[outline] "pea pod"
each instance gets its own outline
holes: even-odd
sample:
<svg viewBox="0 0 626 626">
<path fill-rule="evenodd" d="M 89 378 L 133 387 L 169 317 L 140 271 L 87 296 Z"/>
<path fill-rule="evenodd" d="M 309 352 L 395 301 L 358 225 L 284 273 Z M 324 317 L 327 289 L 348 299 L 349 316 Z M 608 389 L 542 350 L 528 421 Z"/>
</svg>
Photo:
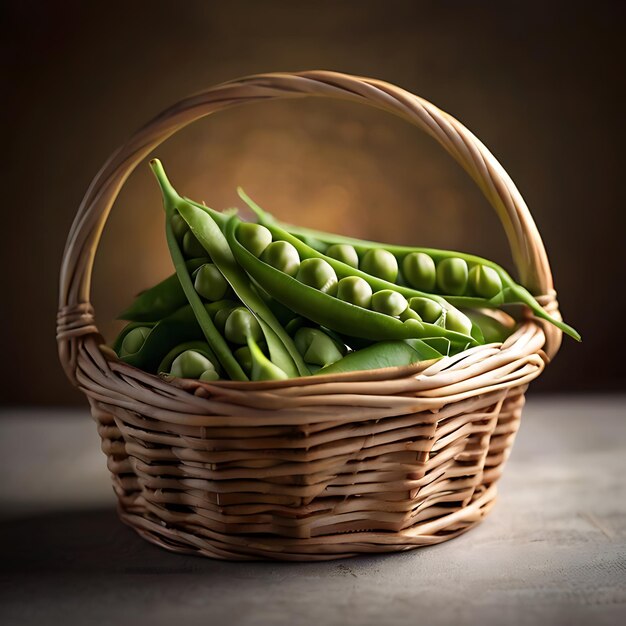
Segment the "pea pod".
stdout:
<svg viewBox="0 0 626 626">
<path fill-rule="evenodd" d="M 120 355 L 122 349 L 122 345 L 127 334 L 135 329 L 145 327 L 150 328 L 154 327 L 155 323 L 149 322 L 131 322 L 125 326 L 120 332 L 113 343 L 112 348 L 116 354 Z"/>
<path fill-rule="evenodd" d="M 464 295 L 445 294 L 445 298 L 452 306 L 467 308 L 497 308 L 505 304 L 522 304 L 531 309 L 535 316 L 551 323 L 576 340 L 581 341 L 580 334 L 569 325 L 550 316 L 541 306 L 526 288 L 516 283 L 502 267 L 488 260 L 474 255 L 428 248 L 420 248 L 385 244 L 338 235 L 278 222 L 269 214 L 265 212 L 245 194 L 240 188 L 239 195 L 256 214 L 260 223 L 272 230 L 272 226 L 279 227 L 318 252 L 324 252 L 330 245 L 343 244 L 352 246 L 361 257 L 372 249 L 384 249 L 394 254 L 402 267 L 406 257 L 414 253 L 419 253 L 429 256 L 437 266 L 444 259 L 455 258 L 464 260 L 470 269 L 469 283 L 472 290 Z M 482 277 L 471 274 L 477 266 L 492 269 L 500 280 L 501 290 L 496 293 L 492 285 L 484 286 L 484 271 Z M 411 289 L 397 285 L 397 290 L 408 298 L 416 295 Z M 478 286 L 483 282 L 483 287 Z"/>
<path fill-rule="evenodd" d="M 187 223 L 191 231 L 209 254 L 212 261 L 218 268 L 241 300 L 255 316 L 260 324 L 268 346 L 272 362 L 289 376 L 308 375 L 309 371 L 292 340 L 279 323 L 267 305 L 251 285 L 245 273 L 238 265 L 220 228 L 218 220 L 213 219 L 212 213 L 182 199 L 171 186 L 159 161 L 154 159 L 151 164 L 162 190 L 165 203 L 171 207 L 169 211 L 176 209 Z M 222 355 L 218 354 L 220 361 L 231 378 L 245 381 L 247 377 L 240 366 L 228 349 L 228 365 L 236 372 L 236 377 L 231 374 L 222 359 L 225 355 L 222 349 Z M 210 320 L 212 331 L 223 340 Z M 232 215 L 231 220 L 239 219 Z M 231 359 L 236 367 L 232 368 Z M 190 294 L 186 292 L 191 303 Z M 192 297 L 197 295 L 194 290 Z"/>
<path fill-rule="evenodd" d="M 412 319 L 403 322 L 393 317 L 356 306 L 317 290 L 280 271 L 252 255 L 237 239 L 236 232 L 240 220 L 233 216 L 226 228 L 226 238 L 238 262 L 255 281 L 272 296 L 294 311 L 320 325 L 345 335 L 360 337 L 371 340 L 383 340 L 441 336 L 449 338 L 452 344 L 459 347 L 477 343 L 473 338 L 430 324 L 424 324 Z M 357 271 L 336 261 L 338 275 L 345 274 L 346 270 Z"/>
<path fill-rule="evenodd" d="M 414 340 L 409 343 L 404 341 L 390 341 L 380 342 L 360 350 L 349 353 L 341 359 L 317 371 L 316 375 L 334 374 L 364 370 L 379 369 L 389 367 L 399 367 L 411 365 L 418 362 L 441 359 L 442 355 L 436 350 L 420 340 Z"/>
<path fill-rule="evenodd" d="M 166 218 L 166 238 L 175 269 L 181 285 L 204 336 L 223 368 L 231 379 L 245 381 L 249 379 L 233 355 L 227 343 L 217 330 L 199 295 L 195 289 L 178 242 L 174 234 L 171 221 L 172 216 L 176 214 L 176 210 L 185 204 L 171 187 L 160 162 L 156 159 L 151 161 L 151 166 L 161 188 Z M 187 340 L 200 338 L 190 336 Z"/>
<path fill-rule="evenodd" d="M 459 319 L 464 315 L 441 296 L 421 292 L 407 287 L 401 286 L 351 267 L 346 264 L 329 257 L 310 247 L 296 237 L 280 227 L 276 222 L 266 218 L 264 223 L 276 240 L 284 241 L 294 247 L 301 259 L 319 258 L 325 260 L 335 271 L 339 279 L 349 276 L 357 276 L 368 282 L 374 292 L 384 290 L 393 290 L 406 298 L 419 297 L 428 299 L 439 304 L 443 313 L 456 310 L 454 318 Z M 382 274 L 387 269 L 390 273 L 393 268 L 389 260 L 390 253 L 386 252 L 374 258 L 381 267 L 377 271 Z M 262 216 L 266 215 L 240 189 L 239 194 L 258 215 Z M 478 328 L 472 328 L 471 336 L 478 340 L 481 336 Z M 435 322 L 437 326 L 445 327 L 446 316 L 442 315 L 441 319 Z M 358 254 L 368 253 L 363 247 Z M 460 326 L 456 324 L 452 331 L 457 331 Z M 471 322 L 467 318 L 467 326 L 471 326 Z M 370 264 L 374 263 L 373 259 Z"/>
<path fill-rule="evenodd" d="M 151 330 L 147 336 L 140 350 L 132 354 L 122 356 L 121 352 L 117 352 L 123 361 L 147 372 L 157 373 L 159 365 L 166 354 L 176 346 L 185 342 L 202 339 L 203 335 L 193 310 L 190 305 L 186 305 L 173 314 L 158 322 Z"/>
<path fill-rule="evenodd" d="M 176 273 L 175 273 L 148 289 L 140 293 L 129 307 L 119 315 L 118 319 L 141 322 L 156 322 L 173 313 L 188 302 Z M 191 273 L 207 262 L 207 258 L 197 258 L 185 262 L 186 269 Z"/>
<path fill-rule="evenodd" d="M 247 339 L 248 347 L 250 353 L 251 367 L 251 377 L 253 381 L 276 380 L 283 380 L 290 377 L 283 370 L 267 358 L 250 334 Z"/>
</svg>

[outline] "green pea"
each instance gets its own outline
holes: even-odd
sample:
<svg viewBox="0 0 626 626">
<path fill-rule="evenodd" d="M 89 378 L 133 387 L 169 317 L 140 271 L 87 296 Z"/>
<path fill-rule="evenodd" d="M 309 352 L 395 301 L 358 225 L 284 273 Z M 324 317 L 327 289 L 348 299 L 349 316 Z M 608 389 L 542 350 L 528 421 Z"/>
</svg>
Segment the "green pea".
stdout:
<svg viewBox="0 0 626 626">
<path fill-rule="evenodd" d="M 399 316 L 405 311 L 408 306 L 407 300 L 399 293 L 389 289 L 385 289 L 377 292 L 373 294 L 371 303 L 374 310 L 381 313 L 392 316 Z"/>
<path fill-rule="evenodd" d="M 179 355 L 172 363 L 170 371 L 171 375 L 182 378 L 189 378 L 198 379 L 202 374 L 208 370 L 215 370 L 213 363 L 200 353 L 194 350 L 186 350 Z"/>
<path fill-rule="evenodd" d="M 241 244 L 256 257 L 260 257 L 265 250 L 272 242 L 272 234 L 266 227 L 255 223 L 245 222 L 239 225 L 237 232 L 237 237 Z"/>
<path fill-rule="evenodd" d="M 350 266 L 358 269 L 359 265 L 359 260 L 357 252 L 353 246 L 346 244 L 332 244 L 326 251 L 326 255 Z"/>
<path fill-rule="evenodd" d="M 310 258 L 302 261 L 296 275 L 297 280 L 322 292 L 334 296 L 337 291 L 337 276 L 331 265 L 323 259 L 319 258 Z"/>
<path fill-rule="evenodd" d="M 250 374 L 252 367 L 252 358 L 250 349 L 247 345 L 239 348 L 234 351 L 233 354 L 239 363 L 246 374 Z"/>
<path fill-rule="evenodd" d="M 219 375 L 215 369 L 207 369 L 200 375 L 199 379 L 200 381 L 209 382 L 219 380 Z"/>
<path fill-rule="evenodd" d="M 119 357 L 124 357 L 137 353 L 141 349 L 147 337 L 151 330 L 149 327 L 136 327 L 128 332 L 125 336 L 121 344 Z"/>
<path fill-rule="evenodd" d="M 401 321 L 405 321 L 408 319 L 413 319 L 419 322 L 423 321 L 419 314 L 411 308 L 409 307 L 399 316 Z"/>
<path fill-rule="evenodd" d="M 249 336 L 253 338 L 255 342 L 259 341 L 262 336 L 262 330 L 255 316 L 245 307 L 238 307 L 231 311 L 226 320 L 224 330 L 224 334 L 227 340 L 233 343 L 241 345 L 245 345 Z"/>
<path fill-rule="evenodd" d="M 187 258 L 191 258 L 206 257 L 207 253 L 201 244 L 192 232 L 189 230 L 183 235 L 183 252 Z"/>
<path fill-rule="evenodd" d="M 228 289 L 228 283 L 215 265 L 211 263 L 206 263 L 196 271 L 194 285 L 196 292 L 206 299 L 212 301 L 217 301 L 222 300 Z"/>
<path fill-rule="evenodd" d="M 179 213 L 174 213 L 171 218 L 171 227 L 176 239 L 180 243 L 182 242 L 185 234 L 189 231 L 189 227 L 185 221 Z"/>
<path fill-rule="evenodd" d="M 307 327 L 303 327 L 298 330 L 295 335 L 294 340 L 296 347 L 307 363 L 323 366 L 328 365 L 342 358 L 345 350 L 323 331 L 316 329 Z"/>
<path fill-rule="evenodd" d="M 500 276 L 493 268 L 479 264 L 474 266 L 469 273 L 469 286 L 476 295 L 486 298 L 491 298 L 499 294 L 502 289 L 502 282 Z"/>
<path fill-rule="evenodd" d="M 441 316 L 443 309 L 441 305 L 435 301 L 424 297 L 414 297 L 409 300 L 409 304 L 412 310 L 414 310 L 422 319 L 425 323 L 435 323 Z"/>
<path fill-rule="evenodd" d="M 465 315 L 457 310 L 451 309 L 446 311 L 445 328 L 448 330 L 468 335 L 471 335 L 472 325 L 471 320 Z"/>
<path fill-rule="evenodd" d="M 427 254 L 420 252 L 413 252 L 406 255 L 402 263 L 402 268 L 404 277 L 412 287 L 421 291 L 432 292 L 434 289 L 436 281 L 436 268 L 434 260 Z"/>
<path fill-rule="evenodd" d="M 340 280 L 338 284 L 337 297 L 341 300 L 367 309 L 371 306 L 372 292 L 372 288 L 363 278 L 355 276 L 349 276 Z"/>
<path fill-rule="evenodd" d="M 467 288 L 468 274 L 468 267 L 465 260 L 457 257 L 450 257 L 442 260 L 437 266 L 437 284 L 440 291 L 445 294 L 450 295 L 460 295 L 464 294 Z"/>
<path fill-rule="evenodd" d="M 299 255 L 296 249 L 291 243 L 284 241 L 275 241 L 267 246 L 261 257 L 262 261 L 291 276 L 295 276 L 300 265 L 300 260 Z"/>
<path fill-rule="evenodd" d="M 215 314 L 213 320 L 215 326 L 218 331 L 223 335 L 225 330 L 226 321 L 235 307 L 225 307 L 218 310 Z"/>
<path fill-rule="evenodd" d="M 395 282 L 398 275 L 398 264 L 394 255 L 385 249 L 379 248 L 372 248 L 366 252 L 361 262 L 360 268 L 364 272 L 376 277 L 380 278 L 389 282 Z"/>
</svg>

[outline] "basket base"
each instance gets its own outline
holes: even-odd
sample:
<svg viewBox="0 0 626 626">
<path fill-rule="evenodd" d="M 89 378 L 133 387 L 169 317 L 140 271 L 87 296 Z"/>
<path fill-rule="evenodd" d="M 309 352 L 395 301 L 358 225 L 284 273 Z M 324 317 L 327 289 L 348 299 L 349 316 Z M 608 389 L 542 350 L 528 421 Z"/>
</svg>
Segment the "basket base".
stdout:
<svg viewBox="0 0 626 626">
<path fill-rule="evenodd" d="M 199 528 L 195 526 L 186 530 L 165 525 L 162 521 L 119 507 L 118 512 L 121 520 L 148 541 L 172 552 L 202 556 L 216 559 L 237 561 L 250 560 L 317 561 L 341 559 L 359 555 L 406 551 L 447 541 L 469 530 L 482 521 L 494 504 L 497 492 L 496 484 L 476 492 L 474 497 L 467 505 L 448 514 L 416 525 L 399 532 L 374 532 L 368 531 L 336 534 L 304 539 L 297 539 L 257 535 L 230 535 Z"/>
</svg>

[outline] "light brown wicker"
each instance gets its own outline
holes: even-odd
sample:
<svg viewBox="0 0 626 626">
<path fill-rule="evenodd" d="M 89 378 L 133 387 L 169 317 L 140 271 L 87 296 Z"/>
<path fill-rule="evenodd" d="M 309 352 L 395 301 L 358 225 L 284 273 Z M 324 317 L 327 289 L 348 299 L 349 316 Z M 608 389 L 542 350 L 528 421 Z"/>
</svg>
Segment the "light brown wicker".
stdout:
<svg viewBox="0 0 626 626">
<path fill-rule="evenodd" d="M 94 255 L 104 223 L 122 184 L 140 161 L 168 137 L 194 120 L 232 106 L 268 99 L 325 96 L 373 105 L 410 121 L 436 139 L 474 179 L 503 222 L 520 279 L 554 317 L 559 314 L 545 249 L 528 209 L 507 173 L 479 140 L 452 117 L 415 95 L 381 81 L 322 71 L 252 76 L 220 85 L 183 100 L 152 120 L 107 161 L 87 191 L 68 236 L 61 272 L 57 338 L 61 360 L 69 379 L 87 395 L 99 431 L 118 499 L 121 519 L 150 541 L 173 551 L 227 559 L 323 560 L 367 553 L 405 550 L 441 542 L 466 531 L 481 520 L 494 504 L 496 485 L 516 434 L 528 382 L 538 376 L 560 345 L 561 331 L 529 316 L 505 343 L 481 346 L 437 362 L 414 367 L 260 383 L 165 381 L 122 363 L 102 344 L 90 302 L 90 281 Z"/>
</svg>

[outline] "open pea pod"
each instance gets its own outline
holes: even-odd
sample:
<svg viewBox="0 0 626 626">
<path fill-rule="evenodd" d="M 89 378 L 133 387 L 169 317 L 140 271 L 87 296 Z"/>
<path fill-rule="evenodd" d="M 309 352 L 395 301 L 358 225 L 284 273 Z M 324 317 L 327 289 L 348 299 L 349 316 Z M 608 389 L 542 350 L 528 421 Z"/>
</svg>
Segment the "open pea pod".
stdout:
<svg viewBox="0 0 626 626">
<path fill-rule="evenodd" d="M 124 362 L 150 373 L 157 373 L 158 367 L 165 355 L 174 347 L 184 342 L 203 339 L 203 334 L 190 305 L 186 305 L 173 314 L 158 322 L 151 330 L 140 349 L 136 353 L 120 357 Z"/>
<path fill-rule="evenodd" d="M 112 348 L 116 354 L 120 354 L 123 342 L 128 333 L 138 328 L 153 328 L 156 324 L 152 322 L 130 322 L 123 328 L 116 338 L 112 346 Z"/>
<path fill-rule="evenodd" d="M 218 368 L 220 363 L 214 362 L 215 356 L 206 342 L 207 341 L 198 340 L 194 341 L 190 341 L 179 344 L 170 350 L 161 361 L 157 369 L 158 372 L 169 373 L 173 362 L 181 354 L 189 350 L 192 350 L 197 352 L 211 361 L 216 368 Z"/>
<path fill-rule="evenodd" d="M 470 336 L 448 330 L 442 327 L 409 319 L 403 322 L 396 318 L 351 304 L 309 286 L 255 257 L 237 239 L 236 232 L 241 220 L 232 216 L 226 228 L 226 238 L 237 261 L 256 282 L 268 293 L 290 309 L 322 326 L 344 335 L 360 337 L 376 341 L 440 336 L 449 339 L 452 345 L 459 351 L 470 345 L 477 345 L 477 341 Z"/>
<path fill-rule="evenodd" d="M 117 319 L 139 322 L 156 322 L 173 313 L 187 303 L 187 299 L 176 272 L 152 287 L 140 293 L 129 307 L 119 315 Z M 191 273 L 207 262 L 207 258 L 198 258 L 187 261 L 185 265 L 189 273 Z"/>
<path fill-rule="evenodd" d="M 509 274 L 498 264 L 477 256 L 459 252 L 434 249 L 392 245 L 358 239 L 296 226 L 280 222 L 264 211 L 240 189 L 238 194 L 257 215 L 259 222 L 271 230 L 277 228 L 289 233 L 304 244 L 322 254 L 326 252 L 331 245 L 343 244 L 353 247 L 359 256 L 363 257 L 371 250 L 385 250 L 395 255 L 399 268 L 408 255 L 416 253 L 424 254 L 431 258 L 437 265 L 443 261 L 449 264 L 450 259 L 461 259 L 466 263 L 470 271 L 476 267 L 485 267 L 495 272 L 501 285 L 497 292 L 487 297 L 481 297 L 470 292 L 461 294 L 440 292 L 447 302 L 456 307 L 473 308 L 498 308 L 505 304 L 524 304 L 538 317 L 551 323 L 576 340 L 581 341 L 580 334 L 569 325 L 550 316 L 524 287 L 515 282 Z M 396 285 L 395 289 L 407 297 L 415 296 L 415 291 L 405 285 Z"/>
<path fill-rule="evenodd" d="M 409 340 L 407 341 L 387 341 L 376 343 L 360 350 L 349 353 L 341 359 L 317 371 L 315 375 L 335 374 L 356 371 L 378 369 L 390 367 L 402 367 L 425 361 L 436 361 L 444 356 L 433 348 L 420 340 Z"/>
<path fill-rule="evenodd" d="M 213 262 L 218 268 L 246 307 L 256 316 L 263 331 L 272 362 L 290 377 L 305 376 L 310 372 L 289 336 L 280 324 L 268 306 L 251 285 L 245 273 L 237 263 L 219 226 L 210 212 L 181 198 L 173 188 L 166 175 L 160 162 L 154 159 L 151 165 L 163 192 L 164 202 L 172 214 L 176 209 L 187 223 L 191 231 L 209 254 Z M 238 380 L 248 380 L 235 358 L 231 356 L 236 365 L 237 378 L 230 373 L 218 353 L 221 362 L 231 377 Z M 192 300 L 196 294 L 193 285 L 189 282 L 193 295 L 185 291 L 193 306 Z M 172 233 L 171 239 L 176 243 Z"/>
</svg>

